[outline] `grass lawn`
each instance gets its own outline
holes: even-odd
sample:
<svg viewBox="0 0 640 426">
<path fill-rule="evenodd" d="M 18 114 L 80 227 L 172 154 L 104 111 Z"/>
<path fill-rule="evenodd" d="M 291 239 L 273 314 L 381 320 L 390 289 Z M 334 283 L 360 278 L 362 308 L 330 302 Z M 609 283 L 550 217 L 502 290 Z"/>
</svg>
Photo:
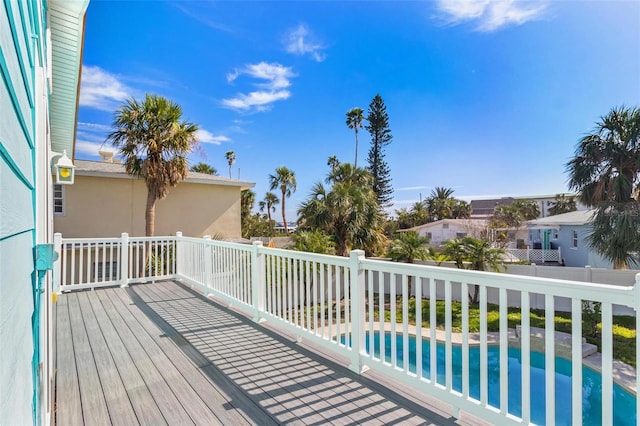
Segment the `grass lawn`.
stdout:
<svg viewBox="0 0 640 426">
<path fill-rule="evenodd" d="M 635 348 L 636 336 L 635 317 L 629 316 L 613 316 L 613 357 L 636 368 Z M 499 305 L 487 304 L 487 321 L 488 331 L 499 331 Z M 555 312 L 555 330 L 571 334 L 571 313 Z M 469 332 L 478 332 L 480 325 L 480 310 L 478 306 L 469 304 Z M 462 306 L 460 302 L 452 302 L 452 328 L 457 332 L 461 331 L 462 317 Z M 530 326 L 545 328 L 545 310 L 530 310 Z M 508 328 L 515 328 L 517 324 L 521 324 L 521 313 L 520 308 L 508 308 Z M 444 329 L 445 317 L 445 301 L 436 301 L 436 319 L 438 328 Z M 428 300 L 422 300 L 422 327 L 429 327 L 430 309 Z M 410 298 L 409 303 L 409 323 L 415 325 L 415 298 Z M 601 344 L 601 339 L 599 334 L 595 336 L 585 335 L 587 342 L 596 345 L 600 352 Z M 397 322 L 402 322 L 402 312 L 401 299 L 396 306 L 396 316 Z M 583 334 L 591 328 L 583 318 Z M 387 309 L 385 313 L 386 320 L 390 320 L 390 313 Z M 597 329 L 600 330 L 602 324 L 597 324 Z"/>
</svg>

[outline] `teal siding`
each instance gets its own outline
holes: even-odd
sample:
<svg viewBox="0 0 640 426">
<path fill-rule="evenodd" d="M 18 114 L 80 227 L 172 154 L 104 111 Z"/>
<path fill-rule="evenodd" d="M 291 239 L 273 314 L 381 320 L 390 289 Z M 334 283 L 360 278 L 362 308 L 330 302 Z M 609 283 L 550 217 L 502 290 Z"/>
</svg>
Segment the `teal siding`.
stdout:
<svg viewBox="0 0 640 426">
<path fill-rule="evenodd" d="M 34 421 L 32 359 L 34 354 L 34 347 L 31 321 L 34 309 L 32 290 L 34 283 L 34 266 L 33 253 L 35 229 L 35 191 L 34 176 L 35 140 L 34 103 L 35 99 L 33 43 L 31 36 L 32 10 L 30 3 L 14 0 L 4 0 L 0 10 L 0 121 L 0 341 L 2 345 L 0 354 L 0 424 L 30 424 Z"/>
</svg>

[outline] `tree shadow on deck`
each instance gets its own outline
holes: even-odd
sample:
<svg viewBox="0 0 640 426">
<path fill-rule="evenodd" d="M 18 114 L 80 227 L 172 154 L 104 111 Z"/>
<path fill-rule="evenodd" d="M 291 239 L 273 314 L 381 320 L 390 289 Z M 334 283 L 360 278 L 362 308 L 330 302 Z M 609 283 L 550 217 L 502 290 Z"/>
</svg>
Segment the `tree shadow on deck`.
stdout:
<svg viewBox="0 0 640 426">
<path fill-rule="evenodd" d="M 355 373 L 333 361 L 320 355 L 273 331 L 256 324 L 242 314 L 233 311 L 181 284 L 169 281 L 132 286 L 126 291 L 133 302 L 229 399 L 229 406 L 241 411 L 256 424 L 281 424 L 293 422 L 314 425 L 331 423 L 348 424 L 433 424 L 452 425 L 461 423 L 453 418 L 442 415 L 447 406 L 437 407 L 438 413 L 374 380 Z"/>
</svg>

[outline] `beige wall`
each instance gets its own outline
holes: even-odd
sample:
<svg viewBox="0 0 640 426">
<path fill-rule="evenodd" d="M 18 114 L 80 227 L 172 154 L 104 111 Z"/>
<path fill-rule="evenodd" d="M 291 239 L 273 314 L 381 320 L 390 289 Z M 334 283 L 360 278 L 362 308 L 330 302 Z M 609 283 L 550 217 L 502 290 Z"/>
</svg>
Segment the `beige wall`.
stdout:
<svg viewBox="0 0 640 426">
<path fill-rule="evenodd" d="M 132 236 L 145 236 L 145 208 L 147 191 L 143 181 L 135 179 L 112 178 L 81 176 L 76 175 L 74 184 L 65 187 L 64 207 L 65 216 L 54 216 L 54 230 L 67 238 L 94 237 L 116 237 L 125 232 Z M 241 234 L 240 213 L 240 187 L 182 182 L 170 190 L 168 196 L 156 203 L 155 236 L 172 235 L 181 230 L 185 236 L 200 237 L 207 234 L 220 234 L 225 238 L 239 238 Z"/>
</svg>

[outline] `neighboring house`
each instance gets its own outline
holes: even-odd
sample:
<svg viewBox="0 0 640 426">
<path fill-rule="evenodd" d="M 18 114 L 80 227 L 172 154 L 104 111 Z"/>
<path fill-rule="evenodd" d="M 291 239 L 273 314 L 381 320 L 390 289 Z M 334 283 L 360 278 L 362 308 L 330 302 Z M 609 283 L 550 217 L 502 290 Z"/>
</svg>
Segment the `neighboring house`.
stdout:
<svg viewBox="0 0 640 426">
<path fill-rule="evenodd" d="M 0 8 L 0 293 L 0 425 L 35 424 L 50 424 L 53 409 L 51 398 L 53 378 L 51 316 L 51 273 L 44 270 L 52 263 L 44 256 L 37 257 L 36 246 L 53 242 L 51 197 L 53 189 L 50 163 L 57 160 L 53 152 L 73 154 L 85 13 L 89 1 L 57 0 L 12 0 L 3 2 Z"/>
<path fill-rule="evenodd" d="M 133 236 L 145 236 L 145 214 L 147 190 L 144 180 L 127 174 L 123 165 L 119 163 L 75 160 L 76 172 L 74 185 L 62 186 L 54 194 L 54 229 L 65 237 L 119 237 L 124 231 Z M 241 238 L 241 191 L 254 187 L 254 183 L 199 173 L 189 172 L 187 179 L 170 189 L 165 199 L 157 201 L 155 212 L 155 235 L 173 235 L 180 230 L 185 236 L 200 237 L 207 235 L 214 235 L 227 239 Z"/>
<path fill-rule="evenodd" d="M 423 237 L 428 237 L 430 240 L 430 244 L 437 245 L 442 244 L 451 239 L 460 238 L 467 236 L 472 236 L 478 238 L 487 233 L 488 222 L 484 220 L 458 219 L 443 219 L 441 220 L 398 231 L 401 232 L 414 231 Z"/>
<path fill-rule="evenodd" d="M 586 237 L 592 232 L 590 224 L 595 210 L 582 210 L 533 220 L 528 222 L 529 237 L 531 244 L 535 247 L 547 249 L 556 249 L 560 247 L 565 266 L 576 267 L 583 267 L 587 265 L 599 268 L 612 268 L 612 263 L 599 255 L 586 243 Z"/>
<path fill-rule="evenodd" d="M 470 203 L 472 210 L 471 217 L 475 219 L 485 219 L 490 217 L 493 213 L 495 208 L 500 205 L 510 205 L 517 199 L 532 201 L 535 201 L 538 205 L 540 209 L 540 213 L 539 218 L 545 217 L 549 217 L 549 210 L 555 203 L 557 193 L 552 195 L 527 196 L 511 197 L 505 197 L 497 199 L 473 200 Z M 579 202 L 576 197 L 576 201 L 578 210 L 586 210 L 586 207 Z M 577 195 L 574 194 L 566 193 L 562 194 L 568 197 Z"/>
</svg>

